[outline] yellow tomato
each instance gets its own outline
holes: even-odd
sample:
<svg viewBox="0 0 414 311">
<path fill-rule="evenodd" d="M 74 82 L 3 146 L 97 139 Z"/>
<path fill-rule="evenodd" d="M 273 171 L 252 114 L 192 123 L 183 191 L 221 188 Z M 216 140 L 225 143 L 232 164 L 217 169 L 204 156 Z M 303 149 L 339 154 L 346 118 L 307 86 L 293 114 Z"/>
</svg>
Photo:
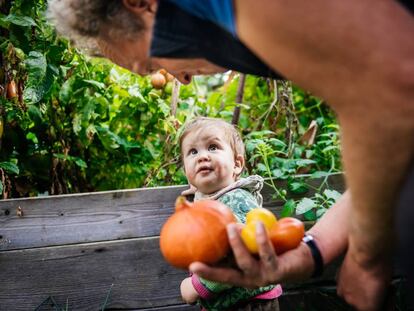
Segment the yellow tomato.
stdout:
<svg viewBox="0 0 414 311">
<path fill-rule="evenodd" d="M 258 254 L 258 246 L 256 240 L 256 221 L 252 221 L 254 222 L 247 223 L 243 228 L 241 232 L 241 237 L 245 245 L 251 254 Z"/>
<path fill-rule="evenodd" d="M 266 229 L 270 230 L 270 229 L 277 221 L 277 220 L 274 214 L 270 211 L 264 208 L 256 208 L 249 211 L 246 215 L 246 222 L 247 224 L 251 223 L 255 223 L 257 221 L 261 221 L 264 225 Z"/>
</svg>

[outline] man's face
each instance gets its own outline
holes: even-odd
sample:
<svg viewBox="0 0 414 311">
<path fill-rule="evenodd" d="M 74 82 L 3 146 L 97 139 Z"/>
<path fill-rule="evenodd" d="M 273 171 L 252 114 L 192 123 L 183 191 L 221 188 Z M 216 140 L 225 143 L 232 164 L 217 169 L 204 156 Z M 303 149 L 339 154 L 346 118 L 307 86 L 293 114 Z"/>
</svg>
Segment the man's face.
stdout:
<svg viewBox="0 0 414 311">
<path fill-rule="evenodd" d="M 226 71 L 226 69 L 215 65 L 202 58 L 182 59 L 163 58 L 155 57 L 150 57 L 149 53 L 152 36 L 152 28 L 154 20 L 154 16 L 148 14 L 145 18 L 146 30 L 137 35 L 136 40 L 129 40 L 125 38 L 107 38 L 98 40 L 99 47 L 103 55 L 115 63 L 125 68 L 141 75 L 146 75 L 163 68 L 176 77 L 181 83 L 186 84 L 190 83 L 193 75 L 212 74 Z"/>
</svg>

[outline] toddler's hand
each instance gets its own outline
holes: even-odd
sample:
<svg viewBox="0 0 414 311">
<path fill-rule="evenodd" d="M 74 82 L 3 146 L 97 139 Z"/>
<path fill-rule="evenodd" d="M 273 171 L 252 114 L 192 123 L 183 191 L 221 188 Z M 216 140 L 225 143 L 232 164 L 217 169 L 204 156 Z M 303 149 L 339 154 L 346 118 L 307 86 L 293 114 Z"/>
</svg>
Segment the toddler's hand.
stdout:
<svg viewBox="0 0 414 311">
<path fill-rule="evenodd" d="M 180 291 L 181 289 L 181 294 L 183 301 L 187 303 L 188 304 L 195 304 L 199 297 L 198 293 L 197 292 L 194 288 L 192 284 L 191 277 L 188 277 L 181 282 Z"/>
</svg>

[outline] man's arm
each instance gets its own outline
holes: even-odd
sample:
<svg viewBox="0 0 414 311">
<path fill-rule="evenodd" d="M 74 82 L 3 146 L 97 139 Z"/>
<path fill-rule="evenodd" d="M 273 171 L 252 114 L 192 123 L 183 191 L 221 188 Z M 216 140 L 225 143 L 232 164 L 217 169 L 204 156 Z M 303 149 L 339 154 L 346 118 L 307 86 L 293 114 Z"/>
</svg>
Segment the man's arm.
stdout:
<svg viewBox="0 0 414 311">
<path fill-rule="evenodd" d="M 326 99 L 338 114 L 341 128 L 342 151 L 348 186 L 352 194 L 351 224 L 345 270 L 353 265 L 353 271 L 371 269 L 372 277 L 382 277 L 372 270 L 387 272 L 383 268 L 388 265 L 394 239 L 394 208 L 397 192 L 413 154 L 414 146 L 414 56 L 414 18 L 395 1 L 378 0 L 360 1 L 356 0 L 340 1 L 319 0 L 315 1 L 235 0 L 237 30 L 241 40 L 274 69 L 304 88 Z M 353 302 L 357 307 L 366 297 Z M 359 278 L 354 278 L 353 282 L 359 282 Z"/>
</svg>

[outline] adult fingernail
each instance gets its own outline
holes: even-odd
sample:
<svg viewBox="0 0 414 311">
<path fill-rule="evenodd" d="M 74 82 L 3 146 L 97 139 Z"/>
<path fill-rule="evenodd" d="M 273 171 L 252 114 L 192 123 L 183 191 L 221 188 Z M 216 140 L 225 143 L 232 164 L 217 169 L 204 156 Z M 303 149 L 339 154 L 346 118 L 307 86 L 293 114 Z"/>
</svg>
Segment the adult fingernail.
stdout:
<svg viewBox="0 0 414 311">
<path fill-rule="evenodd" d="M 233 224 L 229 224 L 227 227 L 228 236 L 230 239 L 235 238 L 237 234 L 236 230 L 236 226 Z"/>
<path fill-rule="evenodd" d="M 263 235 L 265 230 L 263 223 L 261 221 L 257 221 L 256 224 L 256 234 L 261 235 Z"/>
</svg>

